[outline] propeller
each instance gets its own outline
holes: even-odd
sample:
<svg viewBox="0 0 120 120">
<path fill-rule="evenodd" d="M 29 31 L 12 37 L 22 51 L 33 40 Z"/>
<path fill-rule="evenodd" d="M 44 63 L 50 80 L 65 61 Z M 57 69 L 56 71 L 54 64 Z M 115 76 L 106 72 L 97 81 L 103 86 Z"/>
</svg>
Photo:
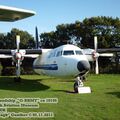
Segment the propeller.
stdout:
<svg viewBox="0 0 120 120">
<path fill-rule="evenodd" d="M 35 56 L 36 59 L 36 55 L 34 54 L 41 54 L 41 50 L 36 50 L 39 49 L 39 41 L 38 30 L 36 26 L 35 30 L 36 44 L 36 49 L 32 50 L 34 49 L 30 50 L 20 50 L 20 37 L 18 34 L 16 37 L 16 46 L 17 46 L 16 50 L 13 50 L 12 53 L 14 57 L 13 56 L 13 60 L 16 65 L 16 76 L 15 81 L 18 82 L 20 81 L 20 71 L 21 73 L 20 69 L 22 61 L 24 57 L 29 57 L 33 58 Z"/>
<path fill-rule="evenodd" d="M 94 48 L 93 57 L 95 60 L 95 73 L 98 74 L 99 74 L 99 66 L 98 59 L 100 56 L 103 57 L 112 57 L 113 55 L 113 53 L 98 53 L 98 43 L 97 36 L 94 36 Z"/>
<path fill-rule="evenodd" d="M 18 34 L 16 37 L 16 42 L 17 48 L 15 54 L 15 56 L 14 60 L 15 58 L 16 68 L 16 81 L 19 80 L 20 80 L 20 67 L 22 56 L 22 54 L 20 52 L 20 36 Z"/>
</svg>

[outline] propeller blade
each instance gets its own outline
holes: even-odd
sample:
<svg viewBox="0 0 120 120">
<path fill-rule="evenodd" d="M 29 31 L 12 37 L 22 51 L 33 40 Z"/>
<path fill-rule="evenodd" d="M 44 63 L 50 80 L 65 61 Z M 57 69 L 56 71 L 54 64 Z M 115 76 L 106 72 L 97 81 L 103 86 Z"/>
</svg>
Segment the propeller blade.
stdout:
<svg viewBox="0 0 120 120">
<path fill-rule="evenodd" d="M 18 79 L 20 76 L 20 60 L 18 59 L 16 63 L 16 75 Z"/>
<path fill-rule="evenodd" d="M 96 53 L 95 56 L 95 73 L 98 74 L 99 74 L 99 68 L 98 61 L 99 53 L 97 53 L 98 45 L 97 36 L 94 36 L 94 48 Z"/>
<path fill-rule="evenodd" d="M 20 44 L 20 36 L 18 35 L 17 34 L 16 38 L 17 50 L 17 52 L 19 52 Z"/>
<path fill-rule="evenodd" d="M 97 40 L 97 36 L 94 36 L 94 48 L 97 53 L 98 44 Z"/>
<path fill-rule="evenodd" d="M 112 53 L 102 53 L 100 54 L 99 55 L 99 56 L 106 57 L 113 57 L 115 55 Z"/>
<path fill-rule="evenodd" d="M 36 49 L 40 48 L 39 47 L 39 39 L 38 32 L 38 28 L 36 26 L 35 30 L 35 34 L 36 42 Z"/>
<path fill-rule="evenodd" d="M 98 57 L 97 56 L 96 61 L 95 65 L 96 63 L 95 68 L 95 73 L 98 74 L 99 74 L 99 68 L 98 61 Z"/>
</svg>

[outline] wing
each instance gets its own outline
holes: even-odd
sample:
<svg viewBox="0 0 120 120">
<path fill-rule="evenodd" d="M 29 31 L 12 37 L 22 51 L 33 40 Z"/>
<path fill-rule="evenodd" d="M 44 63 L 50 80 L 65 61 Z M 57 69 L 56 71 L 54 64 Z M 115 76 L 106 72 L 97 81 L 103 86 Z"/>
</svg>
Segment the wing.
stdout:
<svg viewBox="0 0 120 120">
<path fill-rule="evenodd" d="M 83 49 L 83 52 L 86 56 L 89 62 L 90 61 L 95 61 L 95 58 L 98 57 L 113 57 L 114 56 L 114 52 L 120 52 L 120 48 L 111 48 L 107 49 L 97 49 L 97 51 L 96 53 L 94 49 Z"/>
<path fill-rule="evenodd" d="M 12 50 L 6 49 L 8 50 L 2 49 L 0 49 L 0 58 L 12 58 L 11 51 Z"/>
<path fill-rule="evenodd" d="M 42 54 L 42 50 L 40 49 L 26 49 L 22 50 L 22 49 L 19 51 L 22 57 L 33 58 L 37 58 L 38 56 Z M 6 58 L 14 58 L 17 52 L 17 50 L 4 49 L 0 49 L 0 58 L 3 58 L 1 59 Z"/>
<path fill-rule="evenodd" d="M 120 48 L 109 48 L 107 49 L 97 49 L 97 52 L 101 53 L 112 52 L 112 53 L 115 52 L 120 52 Z"/>
<path fill-rule="evenodd" d="M 30 58 L 37 58 L 41 53 L 42 55 L 42 50 L 40 49 L 26 49 L 25 52 L 26 50 L 26 54 L 23 55 L 23 57 Z"/>
<path fill-rule="evenodd" d="M 32 16 L 36 14 L 34 11 L 23 9 L 21 9 L 13 7 L 4 6 L 0 6 L 0 21 L 5 21 L 12 22 L 22 19 Z"/>
<path fill-rule="evenodd" d="M 12 55 L 8 55 L 2 54 L 1 53 L 0 58 L 12 58 Z"/>
</svg>

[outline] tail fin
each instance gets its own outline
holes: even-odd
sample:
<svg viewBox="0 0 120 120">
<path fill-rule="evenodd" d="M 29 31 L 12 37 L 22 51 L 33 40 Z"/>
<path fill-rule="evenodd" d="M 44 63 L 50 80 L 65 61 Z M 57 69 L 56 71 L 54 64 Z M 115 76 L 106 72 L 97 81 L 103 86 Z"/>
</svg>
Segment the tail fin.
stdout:
<svg viewBox="0 0 120 120">
<path fill-rule="evenodd" d="M 36 44 L 35 48 L 38 49 L 39 49 L 39 42 L 38 29 L 36 25 L 35 32 L 35 36 Z"/>
</svg>

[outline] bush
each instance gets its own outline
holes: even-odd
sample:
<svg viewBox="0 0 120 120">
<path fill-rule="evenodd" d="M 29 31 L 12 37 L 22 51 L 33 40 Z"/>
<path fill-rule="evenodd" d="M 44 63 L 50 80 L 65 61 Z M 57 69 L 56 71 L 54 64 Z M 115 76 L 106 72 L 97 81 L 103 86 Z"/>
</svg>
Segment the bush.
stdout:
<svg viewBox="0 0 120 120">
<path fill-rule="evenodd" d="M 2 69 L 1 74 L 3 76 L 7 76 L 16 75 L 16 68 L 14 67 L 6 67 Z M 21 74 L 34 74 L 34 70 L 33 72 L 32 68 L 27 68 L 29 69 L 25 68 L 27 69 L 23 69 L 23 67 L 21 67 Z"/>
<path fill-rule="evenodd" d="M 1 74 L 2 75 L 4 76 L 15 75 L 15 67 L 6 67 L 2 69 Z"/>
</svg>

